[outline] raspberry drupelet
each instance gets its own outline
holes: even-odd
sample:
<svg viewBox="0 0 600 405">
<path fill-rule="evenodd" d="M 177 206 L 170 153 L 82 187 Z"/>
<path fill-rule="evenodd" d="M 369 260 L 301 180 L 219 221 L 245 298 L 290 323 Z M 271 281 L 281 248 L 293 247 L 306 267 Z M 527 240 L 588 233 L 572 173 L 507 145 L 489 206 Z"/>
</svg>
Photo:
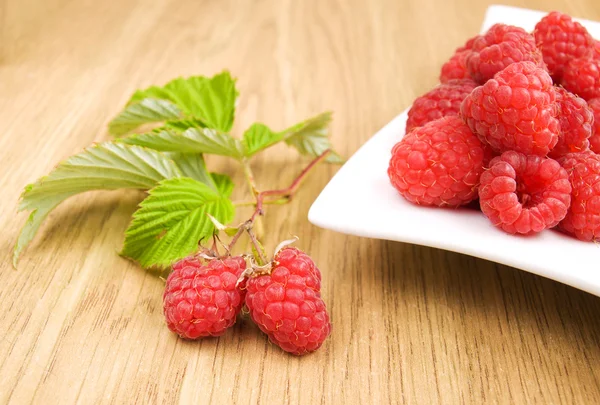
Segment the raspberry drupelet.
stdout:
<svg viewBox="0 0 600 405">
<path fill-rule="evenodd" d="M 545 69 L 542 54 L 536 46 L 534 37 L 521 28 L 504 24 L 495 24 L 483 35 L 474 40 L 472 47 L 472 52 L 467 56 L 466 61 L 467 69 L 472 79 L 481 84 L 492 78 L 498 72 L 515 62 L 529 61 L 535 64 L 539 67 Z"/>
<path fill-rule="evenodd" d="M 453 56 L 442 66 L 440 76 L 440 82 L 445 83 L 451 80 L 458 79 L 463 79 L 470 78 L 469 72 L 467 71 L 466 60 L 471 51 L 474 41 L 481 36 L 477 35 L 468 40 L 463 46 L 457 48 Z"/>
<path fill-rule="evenodd" d="M 567 65 L 564 71 L 561 83 L 564 88 L 574 93 L 586 100 L 600 97 L 600 59 L 584 58 L 571 60 Z"/>
<path fill-rule="evenodd" d="M 588 105 L 592 111 L 594 116 L 592 130 L 592 134 L 589 140 L 590 144 L 590 148 L 594 153 L 600 154 L 600 98 L 596 98 L 594 99 L 588 100 Z"/>
<path fill-rule="evenodd" d="M 458 116 L 449 116 L 428 123 L 412 131 L 393 147 L 392 154 L 388 169 L 388 175 L 392 184 L 400 194 L 410 202 L 422 205 L 455 207 L 467 204 L 477 197 L 477 188 L 484 165 L 491 155 L 491 151 L 477 138 Z"/>
<path fill-rule="evenodd" d="M 557 144 L 550 153 L 549 156 L 556 159 L 568 153 L 581 152 L 589 149 L 589 139 L 592 133 L 594 118 L 593 111 L 585 100 L 569 92 L 563 88 L 555 87 L 557 116 L 560 126 L 560 132 Z"/>
<path fill-rule="evenodd" d="M 320 290 L 321 273 L 310 257 L 297 248 L 287 247 L 278 252 L 274 257 L 270 271 L 266 274 L 251 275 L 247 281 L 247 289 L 246 304 L 252 319 L 269 338 L 271 342 L 277 345 L 287 352 L 297 355 L 304 355 L 319 348 L 331 332 L 331 325 L 325 304 L 321 297 Z"/>
<path fill-rule="evenodd" d="M 510 150 L 514 150 L 526 154 L 545 156 L 557 144 L 560 127 L 556 116 L 555 101 L 555 93 L 552 80 L 546 71 L 531 62 L 518 62 L 510 65 L 484 84 L 474 89 L 470 95 L 465 98 L 461 106 L 461 115 L 472 131 L 499 153 Z"/>
<path fill-rule="evenodd" d="M 573 21 L 569 15 L 554 11 L 542 18 L 537 24 L 534 30 L 534 35 L 537 46 L 541 51 L 545 62 L 552 77 L 558 82 L 562 78 L 563 72 L 568 62 L 573 59 L 585 57 L 589 57 L 593 54 L 594 40 L 585 28 L 577 22 Z"/>
<path fill-rule="evenodd" d="M 494 225 L 511 234 L 532 234 L 556 226 L 566 215 L 571 199 L 571 188 L 566 171 L 553 159 L 531 155 L 527 156 L 518 152 L 508 151 L 490 161 L 489 168 L 482 175 L 479 190 L 480 205 L 482 211 Z"/>
<path fill-rule="evenodd" d="M 237 281 L 246 267 L 246 262 L 241 256 L 222 259 L 218 258 L 207 260 L 191 257 L 185 258 L 173 265 L 172 270 L 167 279 L 163 297 L 164 313 L 168 327 L 172 331 L 187 339 L 196 339 L 209 336 L 219 336 L 235 323 L 237 315 L 243 305 L 245 291 L 236 287 Z"/>
<path fill-rule="evenodd" d="M 461 104 L 464 99 L 478 85 L 470 79 L 463 79 L 461 80 L 452 80 L 438 86 L 422 96 L 416 99 L 408 113 L 408 117 L 406 125 L 406 133 L 429 122 L 446 116 L 457 115 L 459 114 Z"/>
<path fill-rule="evenodd" d="M 568 174 L 572 190 L 572 202 L 566 216 L 559 225 L 560 229 L 584 241 L 600 240 L 600 156 L 590 152 L 579 153 L 569 154 L 562 158 L 560 162 Z"/>
</svg>

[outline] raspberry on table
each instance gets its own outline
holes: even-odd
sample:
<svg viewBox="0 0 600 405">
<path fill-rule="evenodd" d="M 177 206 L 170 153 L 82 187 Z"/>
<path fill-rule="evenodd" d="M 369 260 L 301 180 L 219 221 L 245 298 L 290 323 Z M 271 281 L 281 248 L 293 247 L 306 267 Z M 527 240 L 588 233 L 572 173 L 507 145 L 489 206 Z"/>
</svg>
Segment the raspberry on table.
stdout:
<svg viewBox="0 0 600 405">
<path fill-rule="evenodd" d="M 573 59 L 592 56 L 594 44 L 594 40 L 585 28 L 580 23 L 573 21 L 569 15 L 554 11 L 542 18 L 537 24 L 534 30 L 534 35 L 537 46 L 541 50 L 544 60 L 552 77 L 558 81 L 562 78 L 563 72 L 568 62 Z"/>
<path fill-rule="evenodd" d="M 207 261 L 193 257 L 185 258 L 173 265 L 171 273 L 167 279 L 163 296 L 164 312 L 167 324 L 170 330 L 187 339 L 195 339 L 208 336 L 220 336 L 230 327 L 234 324 L 244 301 L 245 291 L 236 287 L 237 281 L 246 267 L 245 260 L 239 256 L 222 259 L 217 258 Z"/>
<path fill-rule="evenodd" d="M 540 67 L 545 68 L 542 55 L 536 45 L 534 37 L 522 28 L 504 24 L 494 24 L 486 33 L 475 40 L 472 45 L 472 51 L 467 57 L 466 61 L 467 69 L 473 79 L 477 82 L 481 84 L 492 78 L 498 72 L 515 62 L 529 61 L 534 63 Z"/>
<path fill-rule="evenodd" d="M 528 156 L 514 151 L 509 151 L 491 160 L 489 167 L 482 175 L 479 190 L 480 205 L 483 213 L 487 216 L 494 225 L 511 234 L 532 234 L 556 226 L 565 216 L 571 201 L 571 188 L 567 173 L 558 162 L 552 159 L 533 155 Z"/>
<path fill-rule="evenodd" d="M 278 252 L 273 260 L 272 267 L 270 273 L 251 277 L 247 281 L 247 289 L 246 304 L 252 319 L 269 338 L 271 342 L 277 345 L 287 352 L 297 355 L 304 355 L 319 348 L 331 332 L 331 325 L 325 304 L 321 297 L 320 290 L 320 272 L 310 257 L 298 249 L 291 247 L 287 247 Z"/>
<path fill-rule="evenodd" d="M 600 98 L 595 98 L 588 101 L 588 105 L 592 111 L 594 116 L 592 130 L 592 134 L 589 140 L 590 144 L 590 148 L 594 153 L 600 154 Z"/>
<path fill-rule="evenodd" d="M 555 93 L 552 80 L 547 72 L 531 62 L 518 62 L 510 65 L 484 84 L 474 89 L 464 100 L 461 106 L 461 115 L 472 131 L 497 152 L 513 150 L 523 153 L 544 156 L 556 145 L 560 128 L 555 109 Z"/>
<path fill-rule="evenodd" d="M 413 203 L 423 205 L 456 207 L 467 204 L 477 198 L 477 189 L 483 168 L 491 153 L 463 122 L 458 116 L 448 116 L 428 123 L 410 132 L 398 143 L 393 148 L 388 170 L 388 175 L 392 184 L 403 197 Z"/>
<path fill-rule="evenodd" d="M 583 241 L 590 241 L 600 239 L 600 156 L 588 151 L 588 152 L 568 154 L 559 161 L 568 174 L 572 190 L 572 202 L 565 218 L 560 222 L 559 227 L 563 231 L 572 235 Z"/>
<path fill-rule="evenodd" d="M 592 110 L 586 101 L 579 97 L 560 87 L 555 87 L 557 115 L 560 125 L 560 132 L 557 143 L 548 156 L 556 159 L 568 153 L 580 152 L 589 149 L 589 138 L 592 133 L 592 127 L 594 120 L 594 116 Z"/>
<path fill-rule="evenodd" d="M 563 87 L 572 92 L 587 100 L 600 97 L 600 59 L 584 58 L 576 59 L 569 62 L 564 70 L 563 76 L 561 82 Z"/>
<path fill-rule="evenodd" d="M 438 86 L 422 96 L 416 99 L 408 113 L 408 117 L 406 125 L 406 133 L 429 122 L 442 117 L 459 114 L 461 102 L 478 84 L 469 79 L 463 79 L 461 80 L 452 80 Z"/>
</svg>

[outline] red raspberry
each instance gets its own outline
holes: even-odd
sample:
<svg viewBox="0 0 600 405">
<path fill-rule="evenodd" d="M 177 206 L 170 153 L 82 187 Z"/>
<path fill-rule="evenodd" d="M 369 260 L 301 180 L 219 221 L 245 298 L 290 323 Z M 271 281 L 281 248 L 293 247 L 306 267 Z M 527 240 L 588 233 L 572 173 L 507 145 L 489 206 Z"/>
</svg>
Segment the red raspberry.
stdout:
<svg viewBox="0 0 600 405">
<path fill-rule="evenodd" d="M 564 231 L 575 236 L 580 240 L 589 241 L 600 239 L 600 156 L 590 152 L 582 152 L 584 153 L 569 154 L 560 160 L 563 167 L 567 171 L 572 188 L 572 202 L 566 216 L 559 226 Z"/>
<path fill-rule="evenodd" d="M 284 351 L 299 355 L 303 355 L 318 349 L 331 332 L 331 326 L 328 313 L 320 294 L 320 272 L 310 257 L 298 249 L 289 247 L 281 250 L 274 258 L 270 274 L 256 276 L 248 278 L 246 303 L 251 317 L 261 330 L 269 336 L 270 341 L 281 347 Z"/>
<path fill-rule="evenodd" d="M 531 62 L 518 62 L 510 65 L 483 85 L 476 88 L 461 104 L 461 115 L 470 128 L 485 142 L 498 152 L 513 150 L 526 154 L 545 155 L 555 146 L 560 128 L 558 121 L 555 117 L 555 93 L 551 79 L 547 72 Z"/>
<path fill-rule="evenodd" d="M 454 55 L 442 67 L 440 77 L 440 82 L 444 83 L 454 79 L 465 79 L 470 77 L 466 67 L 466 59 L 469 54 L 474 42 L 480 35 L 471 38 L 466 42 L 464 46 L 457 48 Z"/>
<path fill-rule="evenodd" d="M 476 35 L 473 37 L 469 38 L 463 46 L 456 49 L 456 52 L 460 52 L 473 49 L 473 46 L 474 42 L 482 35 Z"/>
<path fill-rule="evenodd" d="M 465 79 L 470 78 L 470 74 L 467 70 L 466 64 L 466 60 L 468 56 L 471 52 L 469 49 L 464 51 L 457 52 L 441 67 L 440 80 L 441 83 L 446 83 L 451 80 L 458 79 Z"/>
<path fill-rule="evenodd" d="M 577 22 L 573 21 L 571 17 L 565 14 L 554 11 L 542 18 L 537 24 L 534 30 L 534 35 L 537 46 L 541 51 L 545 62 L 551 74 L 555 80 L 560 80 L 564 69 L 570 60 L 576 58 L 587 57 L 591 55 L 593 47 L 593 39 L 584 27 Z"/>
<path fill-rule="evenodd" d="M 457 207 L 468 203 L 477 197 L 477 188 L 486 157 L 490 152 L 462 121 L 458 116 L 449 116 L 428 123 L 412 131 L 393 147 L 388 170 L 388 175 L 392 184 L 404 198 L 413 203 L 424 205 Z"/>
<path fill-rule="evenodd" d="M 543 68 L 545 67 L 541 53 L 536 46 L 534 37 L 521 28 L 503 24 L 495 24 L 489 29 L 485 35 L 479 37 L 473 42 L 472 51 L 468 56 L 466 60 L 467 68 L 472 78 L 477 82 L 481 84 L 492 78 L 495 74 L 515 62 L 530 61 Z"/>
<path fill-rule="evenodd" d="M 594 98 L 600 97 L 600 60 L 597 60 L 590 58 L 575 59 L 569 62 L 564 70 L 563 77 L 561 83 L 566 89 L 578 95 L 586 100 Z"/>
<path fill-rule="evenodd" d="M 565 216 L 571 200 L 571 187 L 569 183 L 567 173 L 558 162 L 552 159 L 532 155 L 528 156 L 514 151 L 508 151 L 490 161 L 490 168 L 482 174 L 479 192 L 481 209 L 494 225 L 511 234 L 532 234 L 557 225 Z"/>
<path fill-rule="evenodd" d="M 235 286 L 237 281 L 246 266 L 244 259 L 240 256 L 223 259 L 213 259 L 207 262 L 192 257 L 184 259 L 173 265 L 172 271 L 167 280 L 163 297 L 164 307 L 164 312 L 169 329 L 184 338 L 193 339 L 209 336 L 219 336 L 235 323 L 237 315 L 243 305 L 245 292 Z"/>
<path fill-rule="evenodd" d="M 594 117 L 591 109 L 588 105 L 586 101 L 562 88 L 556 86 L 556 99 L 557 115 L 560 125 L 560 132 L 557 144 L 548 156 L 556 159 L 568 153 L 583 151 L 589 149 L 589 142 L 588 138 L 591 136 Z"/>
<path fill-rule="evenodd" d="M 590 142 L 590 148 L 594 153 L 600 154 L 600 98 L 595 98 L 588 101 L 588 105 L 592 111 L 594 115 L 593 125 L 592 130 L 592 134 L 589 140 Z"/>
<path fill-rule="evenodd" d="M 424 95 L 416 99 L 408 113 L 408 119 L 406 125 L 406 133 L 410 132 L 414 128 L 419 127 L 429 122 L 445 116 L 458 115 L 460 110 L 461 101 L 478 85 L 470 79 L 464 79 L 462 80 L 454 80 L 439 85 Z"/>
</svg>

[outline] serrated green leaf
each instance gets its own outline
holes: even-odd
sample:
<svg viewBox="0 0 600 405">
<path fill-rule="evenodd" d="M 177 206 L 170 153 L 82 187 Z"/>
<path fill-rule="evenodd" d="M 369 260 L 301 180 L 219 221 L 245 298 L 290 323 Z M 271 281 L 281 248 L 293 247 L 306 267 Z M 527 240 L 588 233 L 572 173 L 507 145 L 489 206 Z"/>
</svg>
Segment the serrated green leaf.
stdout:
<svg viewBox="0 0 600 405">
<path fill-rule="evenodd" d="M 255 123 L 244 133 L 242 141 L 244 148 L 244 152 L 245 156 L 249 157 L 283 140 L 283 133 L 276 133 L 262 123 Z"/>
<path fill-rule="evenodd" d="M 172 119 L 178 119 L 194 121 L 204 126 L 223 132 L 229 132 L 233 124 L 235 112 L 235 106 L 238 93 L 234 81 L 229 72 L 225 71 L 210 78 L 203 76 L 194 76 L 187 78 L 178 78 L 171 81 L 162 87 L 152 86 L 146 89 L 137 91 L 131 98 L 124 109 L 109 125 L 110 132 L 116 135 L 121 135 L 130 131 L 142 124 L 161 122 Z M 151 104 L 151 108 L 147 108 L 144 104 Z M 160 105 L 155 105 L 158 100 Z"/>
<path fill-rule="evenodd" d="M 108 190 L 123 188 L 148 189 L 153 187 L 159 180 L 181 176 L 180 170 L 172 160 L 154 151 L 134 146 L 120 144 L 104 143 L 89 148 L 80 153 L 69 158 L 60 164 L 47 176 L 41 178 L 36 182 L 25 187 L 18 209 L 19 211 L 28 210 L 32 211 L 20 234 L 14 250 L 13 263 L 16 266 L 19 255 L 32 239 L 46 217 L 56 206 L 69 197 L 82 192 L 101 189 Z"/>
<path fill-rule="evenodd" d="M 326 150 L 332 148 L 328 135 L 328 126 L 331 120 L 332 116 L 331 112 L 326 112 L 304 121 L 281 132 L 283 138 L 287 144 L 296 148 L 301 154 L 315 157 L 320 155 Z M 336 153 L 332 151 L 325 160 L 331 163 L 343 163 L 344 160 Z"/>
<path fill-rule="evenodd" d="M 129 105 L 112 120 L 109 124 L 109 132 L 115 135 L 122 135 L 138 127 L 143 124 L 152 123 L 176 119 L 181 116 L 181 111 L 176 105 L 169 101 L 165 100 L 149 98 L 146 98 L 138 102 Z"/>
<path fill-rule="evenodd" d="M 228 134 L 222 133 L 212 129 L 206 128 L 190 128 L 181 133 L 166 127 L 162 127 L 151 132 L 143 134 L 136 134 L 121 138 L 119 141 L 127 144 L 147 147 L 158 151 L 188 153 L 206 153 L 227 156 L 239 159 L 243 157 L 243 146 L 239 140 L 232 137 Z"/>
<path fill-rule="evenodd" d="M 172 159 L 179 168 L 182 174 L 182 177 L 188 177 L 199 181 L 213 188 L 213 190 L 218 191 L 218 189 L 211 175 L 208 171 L 202 154 L 170 153 L 165 153 L 165 155 Z"/>
<path fill-rule="evenodd" d="M 217 173 L 211 173 L 215 185 L 216 185 L 217 189 L 222 196 L 226 197 L 230 197 L 234 188 L 234 184 L 230 177 L 226 175 Z"/>
<path fill-rule="evenodd" d="M 150 191 L 148 196 L 140 205 L 139 210 L 134 213 L 132 222 L 127 231 L 122 254 L 136 260 L 145 268 L 154 267 L 164 267 L 181 258 L 190 254 L 196 250 L 199 242 L 213 234 L 214 226 L 206 214 L 210 214 L 222 223 L 229 223 L 234 217 L 234 207 L 230 200 L 216 192 L 208 186 L 193 179 L 183 177 L 162 181 Z"/>
</svg>

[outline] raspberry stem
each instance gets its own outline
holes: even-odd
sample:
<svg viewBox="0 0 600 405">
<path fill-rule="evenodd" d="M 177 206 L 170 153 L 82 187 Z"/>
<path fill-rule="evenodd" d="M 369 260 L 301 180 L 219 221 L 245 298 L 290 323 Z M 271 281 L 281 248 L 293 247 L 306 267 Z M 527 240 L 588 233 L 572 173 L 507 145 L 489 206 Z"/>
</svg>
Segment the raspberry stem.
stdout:
<svg viewBox="0 0 600 405">
<path fill-rule="evenodd" d="M 230 253 L 241 236 L 245 232 L 248 234 L 258 256 L 257 259 L 263 265 L 267 263 L 263 250 L 262 245 L 253 231 L 253 228 L 258 218 L 264 214 L 263 206 L 269 204 L 285 204 L 291 201 L 291 200 L 310 171 L 327 157 L 331 150 L 327 149 L 308 164 L 292 182 L 287 188 L 262 191 L 258 191 L 251 168 L 247 159 L 241 162 L 244 169 L 244 173 L 248 184 L 255 198 L 255 202 L 244 201 L 233 203 L 238 206 L 243 206 L 254 205 L 255 209 L 250 218 L 239 226 L 226 249 Z M 270 199 L 266 199 L 266 197 L 277 197 Z"/>
</svg>

